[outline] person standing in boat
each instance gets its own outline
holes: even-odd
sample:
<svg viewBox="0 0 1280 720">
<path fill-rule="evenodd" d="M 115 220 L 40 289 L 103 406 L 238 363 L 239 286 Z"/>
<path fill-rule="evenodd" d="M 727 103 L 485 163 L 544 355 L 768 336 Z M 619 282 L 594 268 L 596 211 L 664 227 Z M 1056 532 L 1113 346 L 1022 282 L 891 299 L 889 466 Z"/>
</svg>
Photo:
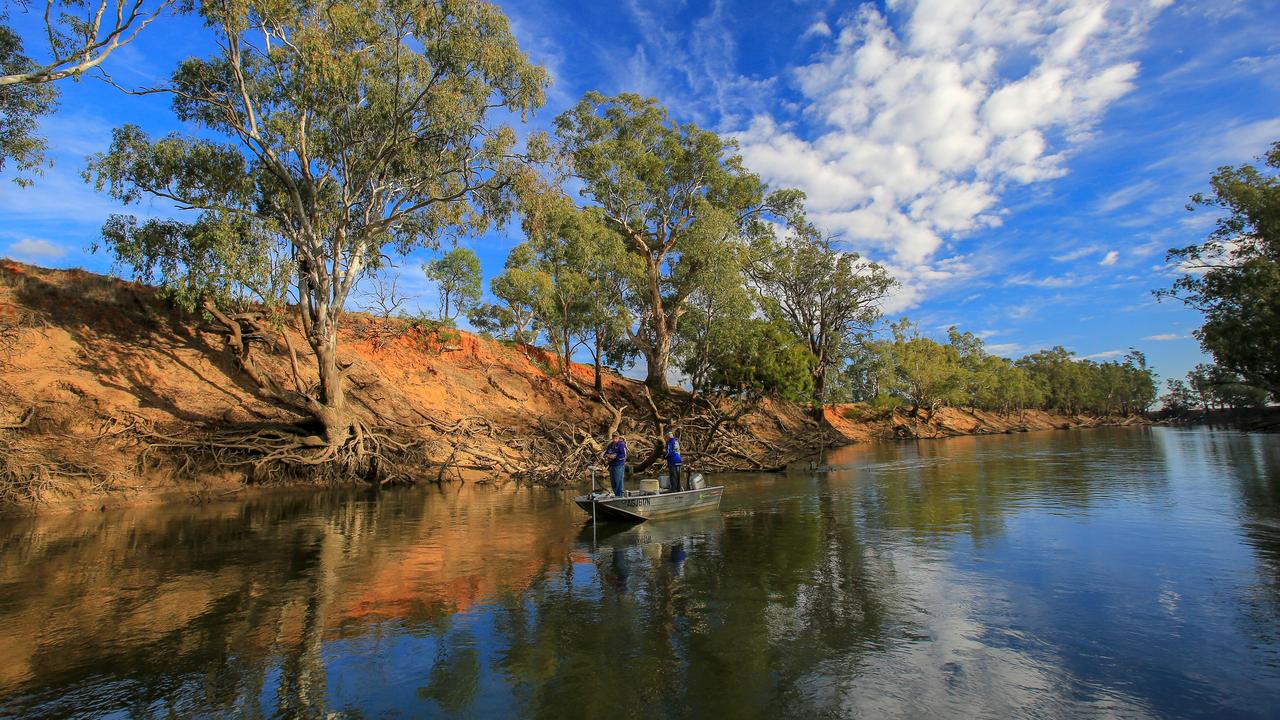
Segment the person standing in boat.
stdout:
<svg viewBox="0 0 1280 720">
<path fill-rule="evenodd" d="M 682 458 L 679 451 L 679 442 L 673 430 L 667 430 L 666 435 L 666 444 L 664 455 L 667 461 L 669 474 L 669 487 L 671 492 L 679 492 L 681 488 L 680 478 L 682 463 Z"/>
<path fill-rule="evenodd" d="M 625 463 L 627 455 L 627 447 L 625 441 L 618 432 L 614 432 L 610 443 L 607 447 L 604 454 L 608 462 L 609 471 L 613 494 L 621 498 L 624 494 L 624 483 Z"/>
</svg>

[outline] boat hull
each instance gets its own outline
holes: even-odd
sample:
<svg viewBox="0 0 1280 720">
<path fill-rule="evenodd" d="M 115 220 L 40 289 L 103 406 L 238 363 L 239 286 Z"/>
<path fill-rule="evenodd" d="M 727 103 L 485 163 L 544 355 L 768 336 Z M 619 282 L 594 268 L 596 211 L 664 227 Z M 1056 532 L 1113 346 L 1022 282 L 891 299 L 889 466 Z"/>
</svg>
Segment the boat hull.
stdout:
<svg viewBox="0 0 1280 720">
<path fill-rule="evenodd" d="M 648 520 L 686 515 L 718 508 L 724 489 L 723 485 L 671 493 L 636 495 L 592 499 L 590 495 L 574 497 L 574 502 L 590 516 L 594 510 L 597 521 L 643 522 Z"/>
</svg>

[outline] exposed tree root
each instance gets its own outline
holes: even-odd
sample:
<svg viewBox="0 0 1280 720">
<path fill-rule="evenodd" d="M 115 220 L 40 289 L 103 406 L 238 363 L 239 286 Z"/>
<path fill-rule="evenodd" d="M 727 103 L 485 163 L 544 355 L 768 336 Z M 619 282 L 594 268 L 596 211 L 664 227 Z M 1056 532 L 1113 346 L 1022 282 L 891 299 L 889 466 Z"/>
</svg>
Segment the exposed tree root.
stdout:
<svg viewBox="0 0 1280 720">
<path fill-rule="evenodd" d="M 625 431 L 632 458 L 640 458 L 631 467 L 632 472 L 646 472 L 661 459 L 664 448 L 663 435 L 668 427 L 679 434 L 686 467 L 702 471 L 778 471 L 795 461 L 811 455 L 835 441 L 824 428 L 816 424 L 793 438 L 779 442 L 770 442 L 753 433 L 741 421 L 757 407 L 749 402 L 734 402 L 703 398 L 691 403 L 670 400 L 662 408 L 646 390 L 647 418 Z M 580 483 L 600 461 L 604 448 L 600 439 L 606 438 L 623 425 L 623 408 L 614 406 L 602 397 L 597 397 L 613 415 L 607 431 L 601 434 L 567 422 L 542 423 L 537 433 L 514 440 L 508 444 L 517 451 L 522 461 L 510 473 L 518 479 L 544 485 L 563 485 Z"/>
<path fill-rule="evenodd" d="M 51 456 L 18 431 L 30 429 L 36 411 L 30 407 L 18 422 L 0 425 L 0 505 L 40 504 L 59 494 L 104 493 L 122 489 L 124 485 L 124 475 L 87 462 Z M 115 438 L 117 434 L 105 429 L 96 436 L 76 439 L 92 446 L 103 440 Z"/>
<path fill-rule="evenodd" d="M 261 485 L 305 482 L 330 484 L 360 480 L 370 484 L 414 483 L 418 478 L 417 469 L 424 465 L 421 442 L 397 439 L 386 427 L 369 427 L 359 418 L 352 420 L 351 434 L 345 442 L 335 445 L 303 426 L 273 425 L 211 430 L 184 430 L 182 434 L 168 434 L 149 429 L 141 431 L 146 444 L 140 462 L 147 465 L 163 457 L 183 476 L 214 469 L 245 472 L 249 483 Z"/>
</svg>

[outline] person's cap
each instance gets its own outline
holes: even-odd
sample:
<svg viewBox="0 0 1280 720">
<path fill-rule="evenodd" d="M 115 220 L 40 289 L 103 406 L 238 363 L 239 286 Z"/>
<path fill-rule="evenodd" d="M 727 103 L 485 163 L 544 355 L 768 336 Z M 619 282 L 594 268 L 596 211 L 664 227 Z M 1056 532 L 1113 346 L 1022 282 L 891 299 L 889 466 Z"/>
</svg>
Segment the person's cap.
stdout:
<svg viewBox="0 0 1280 720">
<path fill-rule="evenodd" d="M 665 434 L 669 437 L 674 436 L 674 431 L 672 430 L 667 430 Z"/>
</svg>

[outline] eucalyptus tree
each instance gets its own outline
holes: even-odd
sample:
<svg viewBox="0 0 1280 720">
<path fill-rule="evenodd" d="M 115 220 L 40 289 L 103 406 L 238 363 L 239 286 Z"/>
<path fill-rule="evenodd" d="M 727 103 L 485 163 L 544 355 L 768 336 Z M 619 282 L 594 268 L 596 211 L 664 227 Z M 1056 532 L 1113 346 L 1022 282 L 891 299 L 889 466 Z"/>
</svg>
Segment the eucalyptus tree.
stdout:
<svg viewBox="0 0 1280 720">
<path fill-rule="evenodd" d="M 480 302 L 482 294 L 482 274 L 479 258 L 473 250 L 465 247 L 456 247 L 440 257 L 423 264 L 423 271 L 427 278 L 436 283 L 440 306 L 440 320 L 452 324 L 460 312 L 468 311 Z"/>
<path fill-rule="evenodd" d="M 1192 196 L 1190 207 L 1214 208 L 1224 213 L 1204 243 L 1169 250 L 1168 258 L 1186 272 L 1171 287 L 1157 292 L 1158 296 L 1177 298 L 1204 314 L 1204 324 L 1195 334 L 1204 349 L 1226 370 L 1240 374 L 1247 383 L 1280 396 L 1280 141 L 1275 142 L 1265 156 L 1261 167 L 1249 164 L 1220 168 L 1211 179 L 1212 193 Z"/>
<path fill-rule="evenodd" d="M 0 171 L 11 161 L 17 173 L 14 179 L 21 185 L 29 184 L 30 178 L 26 173 L 40 171 L 47 143 L 37 132 L 39 117 L 52 113 L 57 107 L 57 93 L 53 86 L 40 84 L 11 84 L 0 86 Z M 12 29 L 0 24 L 0 73 L 15 74 L 31 71 L 36 67 L 35 61 L 25 55 L 21 40 Z"/>
<path fill-rule="evenodd" d="M 302 394 L 299 405 L 323 427 L 319 452 L 308 463 L 361 456 L 362 419 L 348 406 L 338 348 L 338 327 L 350 290 L 360 277 L 377 265 L 388 247 L 400 252 L 437 244 L 440 237 L 478 231 L 510 214 L 514 195 L 537 180 L 519 150 L 514 130 L 491 117 L 496 109 L 523 116 L 542 104 L 548 75 L 522 53 L 504 15 L 495 6 L 474 0 L 210 0 L 200 10 L 220 49 L 211 57 L 184 60 L 159 92 L 171 93 L 175 114 L 196 134 L 153 138 L 134 125 L 116 129 L 110 149 L 91 160 L 88 175 L 125 204 L 154 196 L 198 213 L 190 223 L 196 228 L 243 218 L 285 250 L 305 337 L 314 354 L 319 389 Z M 128 252 L 110 235 L 104 239 L 122 262 L 136 266 L 168 255 L 168 245 L 146 242 Z M 163 279 L 174 286 L 189 281 L 195 269 L 177 264 Z M 212 270 L 234 274 L 235 267 L 221 264 Z"/>
<path fill-rule="evenodd" d="M 1060 345 L 1046 350 L 1040 350 L 1019 359 L 1016 364 L 1026 370 L 1042 390 L 1044 406 L 1070 414 L 1081 411 L 1084 401 L 1084 396 L 1087 389 L 1086 372 L 1082 362 L 1074 359 L 1074 354 Z"/>
<path fill-rule="evenodd" d="M 581 344 L 591 356 L 593 364 L 594 390 L 598 393 L 603 391 L 602 367 L 606 364 L 616 368 L 630 367 L 636 356 L 636 349 L 627 336 L 630 326 L 629 315 L 625 306 L 624 286 L 628 265 L 633 258 L 627 254 L 620 237 L 615 233 L 593 235 L 597 243 L 583 271 L 587 279 L 586 289 L 588 296 L 581 324 Z M 589 208 L 584 211 L 593 215 L 598 223 L 602 222 L 597 208 Z"/>
<path fill-rule="evenodd" d="M 757 238 L 747 272 L 761 295 L 767 313 L 782 318 L 791 331 L 807 348 L 811 357 L 809 371 L 812 381 L 812 400 L 819 414 L 826 400 L 825 387 L 829 370 L 844 364 L 855 347 L 854 338 L 869 331 L 881 318 L 880 303 L 897 283 L 882 266 L 862 259 L 857 253 L 841 251 L 809 224 L 799 223 L 782 236 L 766 235 Z"/>
<path fill-rule="evenodd" d="M 46 83 L 77 76 L 99 67 L 116 50 L 134 41 L 143 30 L 160 16 L 171 10 L 187 10 L 191 4 L 189 0 L 44 0 L 42 14 L 44 40 L 48 46 L 46 55 L 30 62 L 26 68 L 4 70 L 0 77 L 0 86 Z M 17 2 L 17 7 L 30 8 L 27 2 Z"/>
<path fill-rule="evenodd" d="M 1167 393 L 1159 398 L 1164 410 L 1178 414 L 1187 412 L 1196 401 L 1194 393 L 1182 379 L 1170 378 L 1166 380 Z"/>
<path fill-rule="evenodd" d="M 769 232 L 768 217 L 789 217 L 797 213 L 802 195 L 794 190 L 768 192 L 766 184 L 745 168 L 733 142 L 689 123 L 677 123 L 655 100 L 628 93 L 609 98 L 591 91 L 574 107 L 556 118 L 556 130 L 562 151 L 583 184 L 583 192 L 597 203 L 608 226 L 620 235 L 628 252 L 639 261 L 626 286 L 629 304 L 634 310 L 634 326 L 628 328 L 629 339 L 647 360 L 647 386 L 664 391 L 678 325 L 690 298 L 725 257 L 737 257 L 750 238 Z"/>
<path fill-rule="evenodd" d="M 915 325 L 905 318 L 891 326 L 893 338 L 885 347 L 892 373 L 887 389 L 911 403 L 911 414 L 916 415 L 923 407 L 928 409 L 929 419 L 938 407 L 960 397 L 963 370 L 959 362 L 959 353 L 955 348 L 921 335 Z"/>
<path fill-rule="evenodd" d="M 561 362 L 561 370 L 566 379 L 570 378 L 572 354 L 589 327 L 594 302 L 597 295 L 590 269 L 600 263 L 602 249 L 612 234 L 593 214 L 580 210 L 568 198 L 560 197 L 533 212 L 526 212 L 523 218 L 523 227 L 527 240 L 513 251 L 512 257 L 524 258 L 523 268 L 539 278 L 533 285 L 532 307 Z"/>
<path fill-rule="evenodd" d="M 767 397 L 798 401 L 812 393 L 811 356 L 801 340 L 796 339 L 785 323 L 776 318 L 763 317 L 756 313 L 750 294 L 745 287 L 728 284 L 719 288 L 699 290 L 692 296 L 688 315 L 680 330 L 682 337 L 676 357 L 691 386 L 690 404 L 702 393 L 745 400 L 750 404 Z"/>
<path fill-rule="evenodd" d="M 491 293 L 501 302 L 495 303 L 482 303 L 472 308 L 468 313 L 468 319 L 472 326 L 479 330 L 516 343 L 531 344 L 536 341 L 542 329 L 538 319 L 537 303 L 543 292 L 540 286 L 546 276 L 530 268 L 531 252 L 527 246 L 521 245 L 515 248 L 507 258 L 503 272 L 489 280 Z"/>
<path fill-rule="evenodd" d="M 685 319 L 679 327 L 680 342 L 676 346 L 674 357 L 680 370 L 688 380 L 691 390 L 690 403 L 704 392 L 717 384 L 711 378 L 717 367 L 740 343 L 740 338 L 749 332 L 745 322 L 756 314 L 756 307 L 750 292 L 737 275 L 717 275 L 691 295 Z"/>
<path fill-rule="evenodd" d="M 1158 392 L 1155 373 L 1148 365 L 1145 354 L 1135 349 L 1131 349 L 1123 358 L 1122 368 L 1123 372 L 1122 390 L 1119 400 L 1121 412 L 1128 414 L 1146 412 L 1156 400 Z"/>
</svg>

